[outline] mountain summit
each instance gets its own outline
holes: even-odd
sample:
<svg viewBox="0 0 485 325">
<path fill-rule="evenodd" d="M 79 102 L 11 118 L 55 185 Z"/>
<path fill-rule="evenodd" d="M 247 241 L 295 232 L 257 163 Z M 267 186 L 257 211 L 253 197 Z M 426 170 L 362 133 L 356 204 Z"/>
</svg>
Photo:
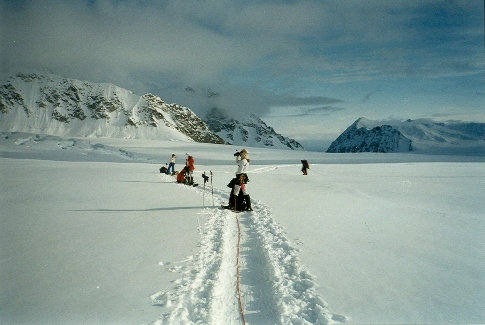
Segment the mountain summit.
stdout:
<svg viewBox="0 0 485 325">
<path fill-rule="evenodd" d="M 303 150 L 303 146 L 295 140 L 281 135 L 254 114 L 244 119 L 238 120 L 227 115 L 223 110 L 216 108 L 212 108 L 208 113 L 204 119 L 210 129 L 223 139 L 228 143 L 236 145 L 240 145 L 256 147 L 265 147 L 281 149 Z"/>
<path fill-rule="evenodd" d="M 109 84 L 102 84 L 64 78 L 49 74 L 18 74 L 0 85 L 0 131 L 40 133 L 62 136 L 157 139 L 191 141 L 210 143 L 224 143 L 224 140 L 212 132 L 202 120 L 188 108 L 175 104 L 168 104 L 154 94 L 137 95 L 128 90 Z"/>
<path fill-rule="evenodd" d="M 395 120 L 383 121 L 375 121 L 364 118 L 359 118 L 340 135 L 330 146 L 327 151 L 332 153 L 355 152 L 407 152 L 412 151 L 417 153 L 432 154 L 452 154 L 485 155 L 485 123 L 465 122 L 456 121 L 438 122 L 426 119 L 399 121 Z"/>
<path fill-rule="evenodd" d="M 380 125 L 375 125 L 365 118 L 360 118 L 344 131 L 330 146 L 327 151 L 332 153 L 355 152 L 405 152 L 412 151 L 411 140 L 407 138 L 397 129 L 388 124 Z"/>
</svg>

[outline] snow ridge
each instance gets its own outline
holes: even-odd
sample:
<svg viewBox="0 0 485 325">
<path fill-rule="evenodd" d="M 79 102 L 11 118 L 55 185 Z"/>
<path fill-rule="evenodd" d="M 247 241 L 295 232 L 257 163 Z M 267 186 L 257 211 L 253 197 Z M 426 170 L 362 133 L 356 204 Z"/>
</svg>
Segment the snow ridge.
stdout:
<svg viewBox="0 0 485 325">
<path fill-rule="evenodd" d="M 311 275 L 299 263 L 296 250 L 285 236 L 283 229 L 274 222 L 269 208 L 259 201 L 254 201 L 254 211 L 250 213 L 245 212 L 238 214 L 242 233 L 240 246 L 241 292 L 243 308 L 247 324 L 325 324 L 346 322 L 346 317 L 329 313 L 326 302 L 314 291 L 316 284 Z M 210 207 L 203 210 L 207 217 L 206 223 L 201 230 L 200 250 L 192 259 L 191 265 L 184 272 L 182 278 L 176 281 L 173 290 L 160 291 L 152 296 L 153 304 L 171 308 L 171 311 L 165 314 L 153 324 L 241 324 L 241 319 L 236 288 L 237 284 L 237 253 L 238 231 L 237 219 L 232 211 Z M 215 201 L 226 202 L 229 195 L 214 187 Z M 186 187 L 197 192 L 203 196 L 203 189 Z"/>
</svg>

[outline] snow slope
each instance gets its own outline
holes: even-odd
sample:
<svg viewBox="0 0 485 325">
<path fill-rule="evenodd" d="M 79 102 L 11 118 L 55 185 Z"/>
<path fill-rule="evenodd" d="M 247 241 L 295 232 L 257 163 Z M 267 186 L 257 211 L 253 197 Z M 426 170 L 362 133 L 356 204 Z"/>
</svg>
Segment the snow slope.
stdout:
<svg viewBox="0 0 485 325">
<path fill-rule="evenodd" d="M 165 103 L 160 97 L 150 94 L 139 96 L 130 91 L 111 84 L 97 83 L 65 78 L 50 74 L 18 74 L 9 78 L 0 85 L 0 131 L 28 132 L 62 136 L 93 137 L 109 137 L 176 140 L 216 143 L 225 142 L 212 132 L 200 118 L 188 108 L 175 104 Z"/>
<path fill-rule="evenodd" d="M 233 147 L 209 144 L 113 139 L 75 139 L 4 133 L 0 138 L 0 221 L 0 319 L 0 323 L 71 324 L 240 324 L 236 285 L 237 222 L 234 213 L 213 207 L 209 185 L 193 188 L 175 183 L 172 177 L 159 174 L 158 169 L 173 153 L 177 153 L 176 171 L 181 169 L 185 152 L 196 157 L 196 179 L 202 183 L 201 172 L 213 170 L 214 205 L 227 201 L 229 190 L 226 185 L 235 172 Z M 485 323 L 485 258 L 484 219 L 485 167 L 483 157 L 394 154 L 331 154 L 250 148 L 252 161 L 249 186 L 255 212 L 238 214 L 241 228 L 241 296 L 247 324 L 320 324 L 345 322 L 353 324 L 440 323 Z M 309 176 L 301 176 L 299 159 L 309 159 Z"/>
</svg>

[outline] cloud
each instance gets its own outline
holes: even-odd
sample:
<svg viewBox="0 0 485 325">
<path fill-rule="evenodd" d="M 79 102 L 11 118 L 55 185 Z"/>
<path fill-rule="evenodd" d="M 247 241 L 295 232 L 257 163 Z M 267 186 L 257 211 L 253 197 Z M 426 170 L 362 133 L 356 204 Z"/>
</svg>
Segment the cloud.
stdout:
<svg viewBox="0 0 485 325">
<path fill-rule="evenodd" d="M 368 93 L 363 97 L 361 102 L 363 103 L 367 103 L 374 94 L 378 92 L 379 91 L 373 91 Z"/>
<path fill-rule="evenodd" d="M 311 117 L 313 118 L 318 117 L 318 119 L 323 116 L 327 116 L 331 114 L 337 112 L 345 110 L 343 107 L 328 105 L 315 107 L 315 106 L 310 105 L 308 106 L 285 106 L 271 107 L 270 112 L 265 116 L 268 118 L 278 118 L 285 117 L 298 118 Z"/>
<path fill-rule="evenodd" d="M 456 1 L 400 2 L 383 0 L 365 1 L 269 0 L 255 1 L 176 1 L 78 0 L 12 1 L 0 0 L 2 32 L 0 38 L 2 60 L 1 75 L 42 68 L 64 76 L 98 82 L 110 82 L 139 93 L 151 92 L 173 101 L 201 111 L 216 105 L 235 113 L 245 111 L 264 115 L 273 106 L 322 106 L 342 103 L 341 99 L 322 96 L 301 97 L 293 86 L 304 84 L 347 83 L 393 77 L 421 76 L 428 78 L 446 75 L 466 75 L 483 71 L 483 8 L 479 1 Z M 206 90 L 210 88 L 221 95 L 207 99 Z M 187 86 L 193 87 L 195 93 L 185 92 Z"/>
<path fill-rule="evenodd" d="M 277 100 L 275 100 L 275 106 L 302 106 L 317 105 L 321 105 L 339 103 L 343 102 L 343 100 L 332 98 L 320 96 L 313 96 L 311 97 L 281 97 Z"/>
<path fill-rule="evenodd" d="M 341 107 L 331 106 L 323 106 L 321 107 L 316 107 L 312 108 L 307 111 L 307 115 L 318 114 L 326 114 L 334 112 L 336 112 L 344 110 L 345 109 Z"/>
<path fill-rule="evenodd" d="M 192 108 L 199 114 L 203 116 L 213 107 L 217 107 L 225 110 L 227 114 L 236 118 L 250 113 L 262 116 L 269 113 L 272 108 L 283 110 L 297 111 L 293 115 L 327 112 L 335 111 L 339 109 L 329 105 L 345 102 L 339 99 L 321 96 L 301 97 L 283 96 L 271 91 L 267 91 L 262 88 L 258 87 L 241 86 L 237 87 L 230 86 L 228 87 L 222 84 L 216 84 L 214 88 L 208 88 L 193 86 L 177 87 L 163 91 L 163 92 L 171 95 L 164 100 L 171 101 L 175 98 L 183 98 L 186 105 Z"/>
<path fill-rule="evenodd" d="M 138 6 L 131 2 L 97 1 L 89 7 L 81 1 L 68 2 L 62 1 L 51 1 L 35 2 L 28 2 L 25 9 L 11 12 L 5 16 L 4 26 L 8 26 L 9 33 L 2 37 L 2 42 L 10 45 L 5 52 L 9 66 L 39 67 L 45 66 L 54 70 L 71 71 L 77 75 L 83 74 L 89 77 L 93 75 L 100 79 L 100 74 L 92 70 L 102 71 L 104 75 L 129 79 L 131 73 L 141 74 L 147 71 L 149 76 L 158 73 L 182 79 L 200 80 L 209 79 L 232 64 L 235 58 L 243 64 L 252 58 L 251 52 L 241 53 L 241 45 L 219 34 L 203 28 L 184 17 L 176 16 L 160 7 L 146 6 Z"/>
</svg>

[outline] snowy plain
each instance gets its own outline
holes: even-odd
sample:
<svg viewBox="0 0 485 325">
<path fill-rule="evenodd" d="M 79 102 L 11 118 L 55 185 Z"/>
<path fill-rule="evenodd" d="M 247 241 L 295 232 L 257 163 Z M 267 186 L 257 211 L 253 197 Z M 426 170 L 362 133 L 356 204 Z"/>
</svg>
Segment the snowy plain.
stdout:
<svg viewBox="0 0 485 325">
<path fill-rule="evenodd" d="M 16 133 L 1 133 L 0 145 L 0 324 L 241 324 L 237 290 L 237 216 L 241 226 L 240 261 L 241 298 L 247 324 L 317 324 L 334 323 L 363 324 L 485 324 L 485 160 L 483 156 L 449 156 L 402 154 L 337 154 L 252 148 L 248 189 L 252 197 L 254 212 L 235 213 L 217 208 L 228 199 L 229 190 L 226 186 L 236 171 L 233 154 L 238 147 L 175 141 L 68 138 Z M 186 152 L 195 157 L 197 188 L 176 184 L 173 177 L 159 174 L 159 168 L 166 163 L 173 152 L 177 155 L 176 170 L 182 169 Z M 201 173 L 213 171 L 213 188 L 207 183 L 204 191 Z M 299 159 L 309 159 L 309 176 L 302 176 Z"/>
</svg>

